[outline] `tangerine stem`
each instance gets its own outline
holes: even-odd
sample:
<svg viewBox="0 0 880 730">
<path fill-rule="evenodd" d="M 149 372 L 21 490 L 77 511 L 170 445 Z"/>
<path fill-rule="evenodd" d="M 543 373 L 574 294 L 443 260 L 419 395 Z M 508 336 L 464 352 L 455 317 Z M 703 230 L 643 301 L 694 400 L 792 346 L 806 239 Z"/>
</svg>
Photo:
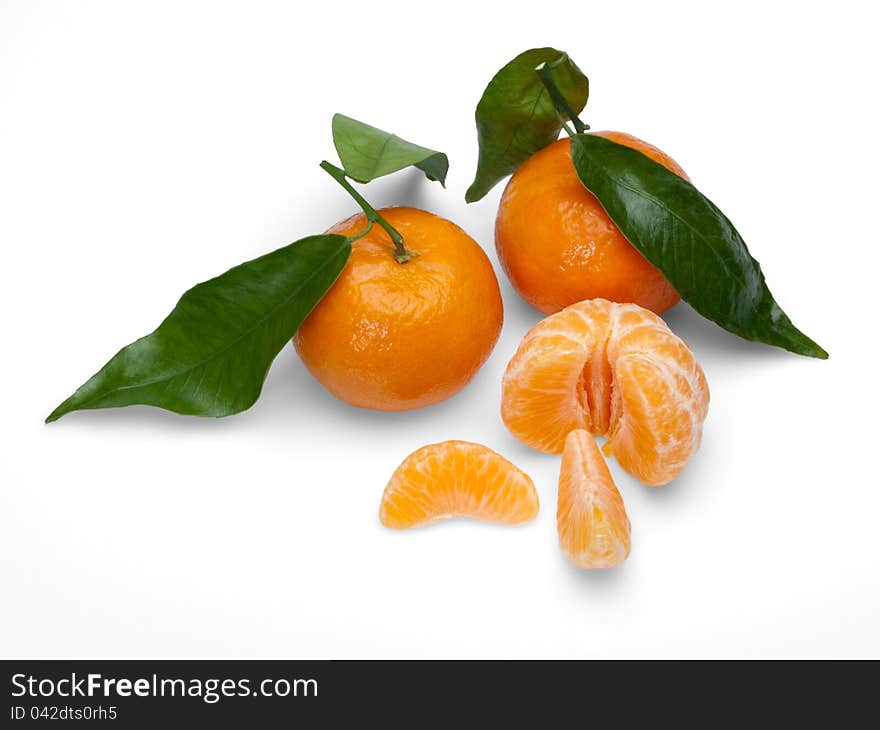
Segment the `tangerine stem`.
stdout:
<svg viewBox="0 0 880 730">
<path fill-rule="evenodd" d="M 388 234 L 395 246 L 394 256 L 398 263 L 405 263 L 418 255 L 416 252 L 407 250 L 404 244 L 404 240 L 400 233 L 387 222 L 355 189 L 349 182 L 344 171 L 325 160 L 320 163 L 320 167 L 324 170 L 343 187 L 362 209 L 368 221 L 368 227 L 360 234 L 356 238 L 366 235 L 374 223 L 378 223 Z"/>
<path fill-rule="evenodd" d="M 535 70 L 544 86 L 547 90 L 556 109 L 563 117 L 567 117 L 573 124 L 578 135 L 590 129 L 589 125 L 583 123 L 568 102 L 556 84 L 551 71 L 568 57 L 564 53 L 558 60 L 550 64 L 543 62 L 537 66 Z M 565 131 L 569 131 L 567 127 Z"/>
<path fill-rule="evenodd" d="M 563 128 L 570 138 L 576 134 L 569 125 L 567 120 L 557 111 L 557 115 Z"/>
<path fill-rule="evenodd" d="M 367 225 L 362 231 L 352 236 L 349 236 L 348 239 L 349 243 L 353 243 L 361 238 L 365 236 L 371 231 L 374 224 L 373 221 L 368 220 Z"/>
</svg>

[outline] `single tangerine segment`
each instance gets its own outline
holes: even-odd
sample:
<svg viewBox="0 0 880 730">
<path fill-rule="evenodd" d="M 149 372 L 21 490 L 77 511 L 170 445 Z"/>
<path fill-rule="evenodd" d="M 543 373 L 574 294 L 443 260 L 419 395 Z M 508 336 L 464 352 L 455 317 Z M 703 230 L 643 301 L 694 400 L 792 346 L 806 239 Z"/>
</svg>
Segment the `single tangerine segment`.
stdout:
<svg viewBox="0 0 880 730">
<path fill-rule="evenodd" d="M 612 301 L 636 303 L 660 314 L 679 300 L 679 295 L 660 271 L 635 249 L 608 215 L 597 198 L 582 185 L 571 160 L 570 139 L 557 141 L 534 154 L 515 171 L 502 195 L 496 220 L 495 237 L 499 260 L 517 292 L 532 305 L 548 314 L 587 298 L 604 298 Z M 608 131 L 594 133 L 619 144 L 636 149 L 684 179 L 688 179 L 684 171 L 673 159 L 651 144 L 625 133 Z"/>
<path fill-rule="evenodd" d="M 470 442 L 453 440 L 425 446 L 410 454 L 395 471 L 385 489 L 380 509 L 380 518 L 383 525 L 393 529 L 404 529 L 428 524 L 451 517 L 469 517 L 485 521 L 514 525 L 528 521 L 536 516 L 539 506 L 537 493 L 531 479 L 513 464 L 486 446 Z"/>
<path fill-rule="evenodd" d="M 617 566 L 629 556 L 631 547 L 631 527 L 621 496 L 613 481 L 606 463 L 593 438 L 586 430 L 579 429 L 570 432 L 566 438 L 560 471 L 557 510 L 557 528 L 560 546 L 567 558 L 576 566 L 582 568 L 608 568 Z"/>
<path fill-rule="evenodd" d="M 613 454 L 624 469 L 645 484 L 655 486 L 666 484 L 677 476 L 700 445 L 702 425 L 708 410 L 709 392 L 704 373 L 685 343 L 670 331 L 662 318 L 634 304 L 619 304 L 596 298 L 575 304 L 541 321 L 526 334 L 504 373 L 502 392 L 502 417 L 509 430 L 522 442 L 545 452 L 560 453 L 571 430 L 582 429 L 607 439 L 604 450 L 607 456 Z"/>
</svg>

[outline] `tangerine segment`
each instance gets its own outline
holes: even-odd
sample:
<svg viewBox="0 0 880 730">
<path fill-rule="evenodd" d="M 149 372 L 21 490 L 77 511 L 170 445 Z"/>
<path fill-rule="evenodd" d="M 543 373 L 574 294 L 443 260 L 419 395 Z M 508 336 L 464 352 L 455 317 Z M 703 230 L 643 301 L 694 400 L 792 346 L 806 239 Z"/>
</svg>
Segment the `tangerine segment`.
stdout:
<svg viewBox="0 0 880 730">
<path fill-rule="evenodd" d="M 631 529 L 622 498 L 613 481 L 607 466 L 593 438 L 586 430 L 578 429 L 569 433 L 565 442 L 559 479 L 557 515 L 557 528 L 561 550 L 573 564 L 582 568 L 607 568 L 617 566 L 629 556 L 631 547 Z"/>
<path fill-rule="evenodd" d="M 670 482 L 698 449 L 710 396 L 704 373 L 686 345 L 669 330 L 662 318 L 634 304 L 619 304 L 598 299 L 580 302 L 542 320 L 526 334 L 505 372 L 502 389 L 502 417 L 509 430 L 522 442 L 544 452 L 561 453 L 568 433 L 579 428 L 608 439 L 604 448 L 607 455 L 614 454 L 623 468 L 647 485 L 657 486 Z"/>
<path fill-rule="evenodd" d="M 537 493 L 531 479 L 513 464 L 486 446 L 463 441 L 446 441 L 420 448 L 407 457 L 394 473 L 385 490 L 380 509 L 380 518 L 383 525 L 393 529 L 406 529 L 453 517 L 470 517 L 485 521 L 508 524 L 519 524 L 535 518 L 539 506 Z"/>
</svg>

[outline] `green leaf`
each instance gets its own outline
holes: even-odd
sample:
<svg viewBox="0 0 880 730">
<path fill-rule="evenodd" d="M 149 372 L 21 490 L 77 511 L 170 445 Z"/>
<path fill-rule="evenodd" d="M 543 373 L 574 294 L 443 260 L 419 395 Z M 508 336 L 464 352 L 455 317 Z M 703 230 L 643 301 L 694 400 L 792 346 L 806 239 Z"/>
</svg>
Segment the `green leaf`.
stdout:
<svg viewBox="0 0 880 730">
<path fill-rule="evenodd" d="M 267 372 L 274 358 L 340 274 L 352 249 L 349 240 L 341 235 L 310 236 L 232 269 L 187 291 L 161 325 L 152 333 L 121 349 L 106 365 L 49 415 L 47 424 L 74 410 L 105 408 L 145 404 L 184 414 L 219 417 L 238 413 L 250 407 L 258 398 Z"/>
<path fill-rule="evenodd" d="M 548 93 L 535 69 L 542 63 L 552 66 L 554 82 L 577 115 L 586 106 L 589 90 L 588 79 L 564 52 L 551 48 L 538 48 L 524 52 L 502 68 L 488 84 L 476 108 L 476 120 L 479 148 L 479 158 L 475 179 L 466 193 L 466 201 L 470 203 L 481 199 L 503 178 L 511 173 L 531 155 L 555 141 L 562 127 L 562 121 Z"/>
<path fill-rule="evenodd" d="M 795 353 L 824 359 L 829 356 L 821 347 L 795 327 L 773 298 L 757 261 L 751 256 L 743 239 L 726 216 L 691 184 L 638 151 L 595 135 L 576 135 L 571 142 L 572 159 L 578 175 L 585 187 L 596 196 L 610 217 L 634 246 L 663 273 L 682 298 L 698 312 L 727 330 L 744 338 L 780 347 Z"/>
<path fill-rule="evenodd" d="M 393 173 L 409 166 L 414 166 L 423 171 L 430 180 L 440 181 L 444 187 L 449 165 L 447 156 L 443 153 L 411 143 L 394 135 L 338 113 L 332 118 L 332 129 L 334 145 L 347 175 L 358 182 L 366 183 L 376 178 Z"/>
</svg>

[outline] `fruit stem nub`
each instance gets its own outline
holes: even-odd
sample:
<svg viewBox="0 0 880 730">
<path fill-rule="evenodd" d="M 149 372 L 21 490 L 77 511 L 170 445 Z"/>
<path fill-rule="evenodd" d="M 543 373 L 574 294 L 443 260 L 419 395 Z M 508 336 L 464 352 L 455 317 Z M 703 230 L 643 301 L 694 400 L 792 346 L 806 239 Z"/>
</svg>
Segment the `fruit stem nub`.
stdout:
<svg viewBox="0 0 880 730">
<path fill-rule="evenodd" d="M 550 64 L 543 62 L 537 66 L 535 70 L 544 86 L 547 90 L 556 109 L 563 119 L 563 125 L 571 137 L 571 132 L 564 120 L 565 118 L 570 119 L 578 135 L 590 129 L 589 125 L 583 123 L 568 102 L 556 84 L 552 72 L 554 68 L 567 59 L 567 54 L 563 54 L 560 58 Z"/>
<path fill-rule="evenodd" d="M 348 181 L 346 174 L 343 170 L 333 165 L 325 160 L 320 163 L 320 167 L 324 170 L 342 186 L 362 209 L 368 221 L 368 226 L 364 231 L 349 240 L 355 240 L 365 235 L 372 227 L 373 223 L 378 223 L 388 234 L 395 246 L 394 258 L 399 263 L 405 263 L 419 254 L 409 250 L 404 246 L 404 240 L 400 233 L 387 222 L 357 191 Z"/>
</svg>

